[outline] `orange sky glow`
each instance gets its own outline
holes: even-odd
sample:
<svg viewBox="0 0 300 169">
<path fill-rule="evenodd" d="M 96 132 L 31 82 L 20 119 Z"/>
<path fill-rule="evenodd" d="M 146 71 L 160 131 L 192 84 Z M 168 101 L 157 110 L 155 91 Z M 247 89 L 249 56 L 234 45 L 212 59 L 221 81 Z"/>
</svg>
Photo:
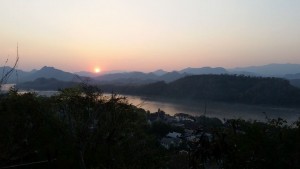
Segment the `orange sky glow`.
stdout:
<svg viewBox="0 0 300 169">
<path fill-rule="evenodd" d="M 63 0 L 59 1 L 47 0 L 1 0 L 0 5 L 0 62 L 4 63 L 7 58 L 12 62 L 16 54 L 16 47 L 19 43 L 20 61 L 18 67 L 25 70 L 38 69 L 44 66 L 51 66 L 71 72 L 82 71 L 88 71 L 95 72 L 95 66 L 99 67 L 100 71 L 125 70 L 153 71 L 157 69 L 174 70 L 182 69 L 186 67 L 220 66 L 226 68 L 274 63 L 300 63 L 300 1 L 288 0 L 253 0 L 249 1 L 243 0 L 190 0 L 186 1 L 176 0 L 161 0 L 157 1 L 139 0 L 113 0 L 109 1 L 99 0 L 82 1 L 78 0 Z"/>
</svg>

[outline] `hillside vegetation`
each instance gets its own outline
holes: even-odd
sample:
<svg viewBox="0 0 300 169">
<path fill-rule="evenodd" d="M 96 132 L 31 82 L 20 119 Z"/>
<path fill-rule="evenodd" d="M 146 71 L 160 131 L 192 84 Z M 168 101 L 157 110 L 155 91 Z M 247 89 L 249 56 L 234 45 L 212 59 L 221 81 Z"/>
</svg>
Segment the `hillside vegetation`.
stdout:
<svg viewBox="0 0 300 169">
<path fill-rule="evenodd" d="M 247 76 L 227 75 L 195 75 L 193 76 L 188 76 L 172 82 L 171 83 L 159 82 L 139 86 L 103 85 L 101 87 L 104 91 L 110 92 L 112 91 L 127 94 L 151 96 L 157 96 L 180 99 L 206 100 L 215 101 L 230 102 L 252 104 L 284 105 L 298 105 L 300 102 L 300 89 L 290 85 L 288 80 L 277 78 L 251 77 Z"/>
</svg>

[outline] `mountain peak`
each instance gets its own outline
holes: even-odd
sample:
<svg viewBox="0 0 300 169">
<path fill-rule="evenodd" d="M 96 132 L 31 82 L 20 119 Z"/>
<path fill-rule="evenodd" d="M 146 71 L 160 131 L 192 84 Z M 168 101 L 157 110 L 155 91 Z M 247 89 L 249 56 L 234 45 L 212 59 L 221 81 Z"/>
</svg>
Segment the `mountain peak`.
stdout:
<svg viewBox="0 0 300 169">
<path fill-rule="evenodd" d="M 40 69 L 41 70 L 59 70 L 53 67 L 45 66 Z"/>
<path fill-rule="evenodd" d="M 45 66 L 40 69 L 41 70 L 32 71 L 28 76 L 24 77 L 23 77 L 22 81 L 27 81 L 34 80 L 38 78 L 56 78 L 57 80 L 68 81 L 72 81 L 74 79 L 75 75 L 71 73 L 60 70 L 53 67 Z"/>
<path fill-rule="evenodd" d="M 162 69 L 159 69 L 153 72 L 152 73 L 156 75 L 161 76 L 167 73 L 169 72 L 167 72 Z"/>
<path fill-rule="evenodd" d="M 196 74 L 225 74 L 229 72 L 225 71 L 227 70 L 221 67 L 218 67 L 214 68 L 210 67 L 194 68 L 189 67 L 187 68 L 186 68 L 180 71 L 180 73 Z"/>
</svg>

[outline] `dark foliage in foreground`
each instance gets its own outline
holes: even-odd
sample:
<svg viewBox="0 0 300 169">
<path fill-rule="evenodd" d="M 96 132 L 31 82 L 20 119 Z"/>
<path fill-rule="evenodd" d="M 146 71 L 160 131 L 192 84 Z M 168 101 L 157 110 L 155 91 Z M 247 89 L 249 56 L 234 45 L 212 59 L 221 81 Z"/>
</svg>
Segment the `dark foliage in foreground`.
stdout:
<svg viewBox="0 0 300 169">
<path fill-rule="evenodd" d="M 39 164 L 31 164 L 26 168 L 79 168 L 83 169 L 102 168 L 118 169 L 125 168 L 205 168 L 214 167 L 231 169 L 236 168 L 252 169 L 267 168 L 300 168 L 300 122 L 298 121 L 289 126 L 283 119 L 268 119 L 267 123 L 239 120 L 227 120 L 223 123 L 217 119 L 210 119 L 206 117 L 195 117 L 197 139 L 193 142 L 189 142 L 183 138 L 183 144 L 177 148 L 166 150 L 159 146 L 158 139 L 162 137 L 167 133 L 172 131 L 183 132 L 183 129 L 158 122 L 151 126 L 147 122 L 147 113 L 142 109 L 137 108 L 127 103 L 126 99 L 115 95 L 104 97 L 98 88 L 84 85 L 77 88 L 71 88 L 63 90 L 57 95 L 49 98 L 45 97 L 40 97 L 32 93 L 20 94 L 13 90 L 9 94 L 0 96 L 0 167 L 40 162 Z"/>
<path fill-rule="evenodd" d="M 147 134 L 148 128 L 145 117 L 145 111 L 137 108 L 127 103 L 125 98 L 118 97 L 113 95 L 107 99 L 100 93 L 98 89 L 90 86 L 83 86 L 79 88 L 72 88 L 61 91 L 59 95 L 49 98 L 43 97 L 39 97 L 32 93 L 28 93 L 20 95 L 16 91 L 12 91 L 7 95 L 1 97 L 0 104 L 0 167 L 46 161 L 46 163 L 35 164 L 29 167 L 34 168 L 100 168 L 157 168 L 163 165 L 163 155 L 156 141 L 151 134 Z"/>
<path fill-rule="evenodd" d="M 268 123 L 263 123 L 254 121 L 234 120 L 227 120 L 225 123 L 223 128 L 212 128 L 205 130 L 213 135 L 209 138 L 203 134 L 198 137 L 198 141 L 190 144 L 188 167 L 195 168 L 216 167 L 221 168 L 255 169 L 268 168 L 276 169 L 287 168 L 292 169 L 296 169 L 300 167 L 299 158 L 300 160 L 300 125 L 299 121 L 290 126 L 288 126 L 285 120 L 280 118 L 269 120 Z"/>
</svg>

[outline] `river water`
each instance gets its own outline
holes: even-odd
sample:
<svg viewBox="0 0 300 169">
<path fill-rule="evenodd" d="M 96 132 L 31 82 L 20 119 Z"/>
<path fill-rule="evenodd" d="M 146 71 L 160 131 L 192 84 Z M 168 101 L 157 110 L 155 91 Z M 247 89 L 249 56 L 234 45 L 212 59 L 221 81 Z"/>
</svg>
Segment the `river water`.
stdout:
<svg viewBox="0 0 300 169">
<path fill-rule="evenodd" d="M 289 122 L 293 122 L 297 120 L 300 116 L 300 108 L 281 107 L 271 106 L 249 105 L 241 104 L 223 103 L 215 102 L 211 102 L 203 103 L 205 102 L 187 101 L 180 101 L 145 98 L 137 96 L 125 96 L 128 98 L 129 102 L 135 105 L 151 112 L 155 112 L 159 109 L 163 110 L 168 114 L 173 115 L 177 113 L 184 113 L 196 116 L 205 115 L 209 117 L 216 117 L 220 119 L 237 119 L 239 118 L 247 120 L 251 120 L 266 121 L 266 116 L 269 118 L 276 118 L 281 117 Z"/>
<path fill-rule="evenodd" d="M 184 113 L 196 116 L 204 115 L 210 117 L 215 117 L 221 119 L 236 119 L 240 118 L 242 119 L 249 120 L 266 121 L 266 116 L 269 118 L 276 118 L 280 117 L 286 120 L 290 123 L 296 121 L 300 116 L 300 108 L 285 107 L 269 106 L 253 105 L 237 104 L 230 103 L 208 102 L 206 103 L 198 101 L 183 101 L 163 99 L 126 95 L 124 95 L 127 99 L 129 103 L 141 108 L 142 108 L 151 112 L 155 112 L 159 109 L 163 110 L 168 114 L 173 115 L 177 113 Z M 34 91 L 40 95 L 49 96 L 57 94 L 57 91 Z M 109 93 L 104 95 L 109 96 Z"/>
</svg>

